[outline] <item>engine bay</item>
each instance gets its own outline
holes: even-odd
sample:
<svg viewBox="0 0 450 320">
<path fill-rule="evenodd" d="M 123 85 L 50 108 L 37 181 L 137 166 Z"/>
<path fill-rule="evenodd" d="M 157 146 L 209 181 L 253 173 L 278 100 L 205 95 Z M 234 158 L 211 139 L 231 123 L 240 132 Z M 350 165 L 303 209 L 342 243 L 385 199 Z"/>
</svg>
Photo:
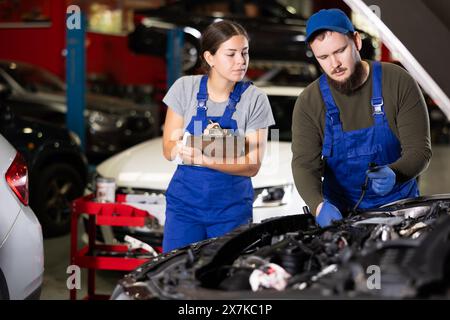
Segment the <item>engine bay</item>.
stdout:
<svg viewBox="0 0 450 320">
<path fill-rule="evenodd" d="M 310 214 L 304 214 L 280 217 L 254 224 L 243 226 L 220 238 L 209 239 L 155 258 L 121 280 L 115 295 L 124 294 L 128 297 L 142 299 L 210 299 L 212 291 L 217 299 L 312 298 L 348 298 L 379 299 L 392 298 L 396 299 L 450 297 L 450 196 L 443 195 L 399 201 L 376 210 L 350 214 L 344 219 L 326 228 L 319 228 Z"/>
</svg>

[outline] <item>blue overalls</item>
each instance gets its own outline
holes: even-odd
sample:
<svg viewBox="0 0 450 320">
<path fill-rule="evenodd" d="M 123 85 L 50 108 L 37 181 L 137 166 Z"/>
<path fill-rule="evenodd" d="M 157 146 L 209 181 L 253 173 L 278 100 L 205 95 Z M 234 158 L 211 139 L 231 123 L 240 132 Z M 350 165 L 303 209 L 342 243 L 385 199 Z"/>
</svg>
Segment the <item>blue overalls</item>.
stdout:
<svg viewBox="0 0 450 320">
<path fill-rule="evenodd" d="M 179 165 L 173 176 L 166 193 L 166 217 L 164 229 L 163 250 L 165 252 L 208 238 L 220 236 L 232 230 L 238 226 L 249 222 L 252 218 L 253 196 L 253 189 L 250 177 L 238 176 L 199 166 Z M 222 128 L 237 130 L 237 122 L 232 117 L 242 94 L 249 86 L 249 82 L 237 82 L 230 96 L 227 106 L 222 117 L 208 117 L 206 104 L 208 99 L 207 86 L 208 77 L 206 75 L 202 77 L 197 98 L 198 103 L 196 115 L 192 117 L 186 129 L 191 135 L 201 135 L 208 124 L 208 120 L 219 123 Z"/>
<path fill-rule="evenodd" d="M 344 214 L 350 211 L 361 196 L 361 187 L 364 183 L 369 163 L 374 162 L 378 166 L 391 164 L 401 157 L 401 145 L 399 141 L 391 130 L 384 112 L 382 93 L 382 68 L 380 62 L 373 62 L 372 69 L 372 79 L 373 83 L 371 104 L 373 108 L 374 126 L 344 133 L 339 115 L 339 110 L 333 98 L 325 74 L 320 77 L 320 89 L 326 107 L 324 140 L 322 154 L 325 161 L 325 168 L 323 186 L 323 196 L 336 206 Z M 379 196 L 369 187 L 358 208 L 364 209 L 375 208 L 387 203 L 404 198 L 415 197 L 419 194 L 416 180 L 412 179 L 404 183 L 396 183 L 391 191 L 384 197 Z"/>
</svg>

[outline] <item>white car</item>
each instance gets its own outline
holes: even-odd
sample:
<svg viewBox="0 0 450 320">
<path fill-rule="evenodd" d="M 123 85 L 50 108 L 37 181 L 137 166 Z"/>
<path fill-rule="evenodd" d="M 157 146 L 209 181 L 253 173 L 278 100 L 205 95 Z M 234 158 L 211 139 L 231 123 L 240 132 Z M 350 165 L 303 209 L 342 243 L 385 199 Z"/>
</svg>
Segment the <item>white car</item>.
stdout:
<svg viewBox="0 0 450 320">
<path fill-rule="evenodd" d="M 24 159 L 9 143 L 4 137 L 0 135 L 0 209 L 0 300 L 33 299 L 39 299 L 43 280 L 44 266 L 43 238 L 41 226 L 32 210 L 28 205 L 28 170 Z"/>
<path fill-rule="evenodd" d="M 303 207 L 305 203 L 298 193 L 294 184 L 291 168 L 292 153 L 291 148 L 291 124 L 292 112 L 296 99 L 301 91 L 302 87 L 278 87 L 260 86 L 268 95 L 271 103 L 276 123 L 274 127 L 270 128 L 271 134 L 271 141 L 269 141 L 260 171 L 252 180 L 255 193 L 253 216 L 253 222 L 258 222 L 271 217 L 303 213 Z M 159 220 L 160 224 L 164 224 L 165 200 L 164 194 L 177 165 L 165 159 L 162 153 L 162 138 L 156 138 L 137 145 L 110 158 L 97 166 L 98 176 L 114 178 L 118 189 L 128 194 L 139 193 L 146 193 L 150 195 L 146 200 L 145 208 Z M 132 202 L 132 197 L 127 198 Z"/>
</svg>

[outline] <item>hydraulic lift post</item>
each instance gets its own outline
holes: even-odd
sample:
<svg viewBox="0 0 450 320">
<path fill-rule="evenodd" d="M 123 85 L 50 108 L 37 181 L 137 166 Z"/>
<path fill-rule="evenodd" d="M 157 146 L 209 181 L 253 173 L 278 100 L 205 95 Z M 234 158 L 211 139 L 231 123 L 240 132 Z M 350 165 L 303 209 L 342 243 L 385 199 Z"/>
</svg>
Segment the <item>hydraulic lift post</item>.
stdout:
<svg viewBox="0 0 450 320">
<path fill-rule="evenodd" d="M 86 20 L 85 15 L 81 11 L 70 14 L 67 14 L 67 21 L 69 20 L 72 14 L 79 14 L 81 23 L 74 27 L 69 27 L 69 22 L 66 27 L 66 46 L 67 50 L 66 63 L 66 81 L 67 89 L 66 93 L 67 101 L 67 111 L 66 120 L 67 128 L 75 133 L 79 136 L 83 150 L 85 150 L 85 120 L 84 118 L 86 85 L 85 84 L 86 75 L 85 64 L 85 36 Z"/>
<path fill-rule="evenodd" d="M 167 72 L 167 88 L 169 88 L 178 78 L 182 76 L 183 47 L 184 43 L 184 36 L 182 28 L 177 28 L 168 31 L 167 38 L 166 66 Z"/>
</svg>

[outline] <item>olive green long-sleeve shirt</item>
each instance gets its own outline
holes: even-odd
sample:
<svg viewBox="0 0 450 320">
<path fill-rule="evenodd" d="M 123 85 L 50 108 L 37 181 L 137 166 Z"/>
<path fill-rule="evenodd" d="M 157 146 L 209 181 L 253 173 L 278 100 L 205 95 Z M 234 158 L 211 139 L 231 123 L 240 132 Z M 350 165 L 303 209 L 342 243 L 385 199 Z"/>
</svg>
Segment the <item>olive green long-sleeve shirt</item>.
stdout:
<svg viewBox="0 0 450 320">
<path fill-rule="evenodd" d="M 425 102 L 419 87 L 415 80 L 402 68 L 394 64 L 382 63 L 382 85 L 384 104 L 384 109 L 390 128 L 401 143 L 401 157 L 389 166 L 396 174 L 397 182 L 404 182 L 416 177 L 427 168 L 432 155 L 430 137 L 429 119 Z M 319 87 L 319 80 L 317 79 L 306 88 L 297 99 L 293 113 L 292 130 L 292 149 L 293 153 L 292 168 L 295 184 L 301 196 L 314 214 L 319 203 L 323 201 L 322 188 L 322 181 L 324 166 L 321 155 L 324 136 L 326 110 Z M 350 95 L 342 94 L 330 86 L 333 97 L 340 112 L 340 117 L 344 131 L 349 131 L 366 128 L 373 126 L 373 109 L 371 105 L 372 85 L 372 65 L 370 61 L 370 74 L 365 83 L 355 92 Z"/>
</svg>

